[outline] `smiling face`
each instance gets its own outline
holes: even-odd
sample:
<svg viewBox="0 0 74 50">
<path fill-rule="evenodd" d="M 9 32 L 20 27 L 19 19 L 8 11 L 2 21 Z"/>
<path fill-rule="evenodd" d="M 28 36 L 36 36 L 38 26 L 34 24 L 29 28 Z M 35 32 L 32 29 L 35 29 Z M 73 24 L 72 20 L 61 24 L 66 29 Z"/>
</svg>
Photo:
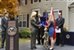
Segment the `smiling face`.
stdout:
<svg viewBox="0 0 74 50">
<path fill-rule="evenodd" d="M 4 15 L 0 14 L 0 18 L 1 17 Z"/>
<path fill-rule="evenodd" d="M 60 19 L 62 17 L 62 13 L 60 12 L 58 14 Z"/>
<path fill-rule="evenodd" d="M 9 13 L 5 13 L 5 15 L 3 16 L 8 17 L 9 15 Z"/>
</svg>

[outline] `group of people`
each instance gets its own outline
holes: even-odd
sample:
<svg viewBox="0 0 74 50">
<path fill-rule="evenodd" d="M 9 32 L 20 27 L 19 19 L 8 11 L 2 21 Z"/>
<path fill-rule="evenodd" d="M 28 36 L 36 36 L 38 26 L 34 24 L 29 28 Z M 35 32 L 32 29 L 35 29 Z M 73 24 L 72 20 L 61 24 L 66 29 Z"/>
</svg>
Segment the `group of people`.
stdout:
<svg viewBox="0 0 74 50">
<path fill-rule="evenodd" d="M 1 48 L 5 47 L 4 46 L 4 43 L 6 38 L 6 34 L 7 26 L 8 14 L 9 13 L 3 13 L 5 14 L 0 14 L 0 27 L 1 39 Z"/>
<path fill-rule="evenodd" d="M 13 13 L 8 13 L 8 12 L 5 8 L 3 14 L 1 11 L 0 16 L 0 27 L 1 39 L 1 47 L 0 48 L 4 48 L 4 44 L 6 39 L 7 29 L 7 24 L 8 20 L 13 20 L 14 18 L 12 17 L 14 17 Z"/>
<path fill-rule="evenodd" d="M 62 11 L 59 11 L 58 15 L 60 16 L 56 19 L 55 20 L 54 13 L 53 9 L 51 9 L 50 15 L 49 17 L 45 11 L 43 14 L 43 16 L 39 15 L 37 11 L 32 12 L 31 17 L 31 23 L 30 21 L 31 25 L 31 32 L 32 30 L 31 37 L 31 49 L 36 49 L 36 38 L 38 42 L 37 44 L 42 44 L 43 46 L 44 42 L 44 38 L 43 38 L 45 30 L 47 30 L 48 34 L 49 38 L 48 36 L 48 40 L 50 40 L 50 46 L 49 50 L 53 50 L 54 48 L 55 41 L 56 42 L 58 46 L 59 45 L 63 46 L 64 45 L 63 34 L 64 30 L 63 32 L 63 27 L 65 20 L 62 16 Z M 58 29 L 56 30 L 60 29 L 61 31 L 59 35 L 57 35 L 55 29 Z M 56 40 L 56 39 L 60 39 L 59 40 L 57 43 Z M 57 38 L 58 37 L 60 38 Z"/>
</svg>

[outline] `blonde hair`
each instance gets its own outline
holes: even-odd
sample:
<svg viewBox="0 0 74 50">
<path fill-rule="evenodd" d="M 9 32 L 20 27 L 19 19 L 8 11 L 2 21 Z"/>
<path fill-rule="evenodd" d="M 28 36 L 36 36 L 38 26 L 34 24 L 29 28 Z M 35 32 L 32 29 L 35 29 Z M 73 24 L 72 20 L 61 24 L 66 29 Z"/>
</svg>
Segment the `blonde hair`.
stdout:
<svg viewBox="0 0 74 50">
<path fill-rule="evenodd" d="M 31 14 L 31 19 L 33 19 L 35 17 L 36 13 L 34 10 Z"/>
</svg>

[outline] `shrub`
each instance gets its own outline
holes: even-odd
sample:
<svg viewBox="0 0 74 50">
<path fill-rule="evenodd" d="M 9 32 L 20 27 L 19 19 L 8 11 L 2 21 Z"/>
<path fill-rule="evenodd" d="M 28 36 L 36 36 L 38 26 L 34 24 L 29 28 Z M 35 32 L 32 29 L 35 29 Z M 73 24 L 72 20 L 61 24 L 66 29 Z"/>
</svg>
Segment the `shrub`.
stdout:
<svg viewBox="0 0 74 50">
<path fill-rule="evenodd" d="M 30 29 L 25 27 L 26 28 L 24 28 L 19 32 L 19 36 L 23 37 L 21 38 L 26 38 L 30 37 L 31 33 Z"/>
<path fill-rule="evenodd" d="M 65 28 L 67 27 L 65 27 L 63 28 L 64 32 L 68 32 L 69 31 Z"/>
</svg>

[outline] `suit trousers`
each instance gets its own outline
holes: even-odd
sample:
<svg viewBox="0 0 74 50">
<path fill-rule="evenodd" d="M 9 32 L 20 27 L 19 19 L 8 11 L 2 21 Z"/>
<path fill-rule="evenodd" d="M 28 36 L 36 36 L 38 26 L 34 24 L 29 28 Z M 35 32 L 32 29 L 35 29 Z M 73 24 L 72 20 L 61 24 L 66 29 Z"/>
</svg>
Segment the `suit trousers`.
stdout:
<svg viewBox="0 0 74 50">
<path fill-rule="evenodd" d="M 40 29 L 38 29 L 37 38 L 38 44 L 40 44 L 40 38 L 41 40 L 40 35 Z"/>
<path fill-rule="evenodd" d="M 37 31 L 36 30 L 32 32 L 31 35 L 31 48 L 37 47 L 36 46 L 36 41 Z"/>
<path fill-rule="evenodd" d="M 6 38 L 6 31 L 2 31 L 1 37 L 2 39 L 1 43 L 1 47 L 4 47 L 4 43 Z"/>
<path fill-rule="evenodd" d="M 61 33 L 57 33 L 57 37 L 56 44 L 59 45 L 59 44 L 64 45 L 64 31 L 62 29 Z"/>
<path fill-rule="evenodd" d="M 40 29 L 40 36 L 41 44 L 44 44 L 44 38 L 42 38 L 44 34 L 44 27 L 43 25 Z"/>
</svg>

